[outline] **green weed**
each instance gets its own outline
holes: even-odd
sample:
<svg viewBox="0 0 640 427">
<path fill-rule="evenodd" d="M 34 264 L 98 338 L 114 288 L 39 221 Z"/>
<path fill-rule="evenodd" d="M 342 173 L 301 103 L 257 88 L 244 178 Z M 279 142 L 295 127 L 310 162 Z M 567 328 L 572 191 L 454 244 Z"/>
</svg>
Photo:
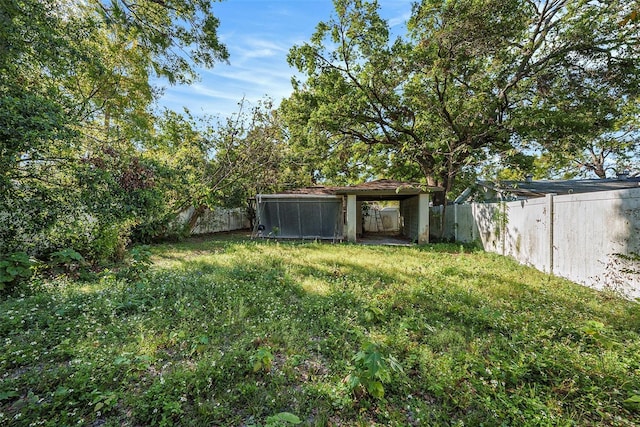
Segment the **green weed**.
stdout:
<svg viewBox="0 0 640 427">
<path fill-rule="evenodd" d="M 217 240 L 201 239 L 140 249 L 144 266 L 150 250 L 153 264 L 136 280 L 107 270 L 91 281 L 44 277 L 40 286 L 24 295 L 14 292 L 0 301 L 0 425 L 186 425 L 295 425 L 319 426 L 376 425 L 527 425 L 631 426 L 640 424 L 640 311 L 635 303 L 591 290 L 519 265 L 509 259 L 450 244 L 416 247 L 384 247 L 312 243 L 248 241 L 225 235 Z"/>
<path fill-rule="evenodd" d="M 363 347 L 352 359 L 355 369 L 345 380 L 350 390 L 355 391 L 361 387 L 363 389 L 375 398 L 380 399 L 384 398 L 384 388 L 383 384 L 391 381 L 391 374 L 394 372 L 402 372 L 402 368 L 398 361 L 392 356 L 386 356 L 381 353 L 379 346 L 373 343 L 366 343 Z"/>
<path fill-rule="evenodd" d="M 32 274 L 32 268 L 34 263 L 25 252 L 16 252 L 0 257 L 0 293 L 11 289 L 20 281 L 29 278 Z"/>
<path fill-rule="evenodd" d="M 254 372 L 261 372 L 259 371 L 269 372 L 272 366 L 274 357 L 270 350 L 268 348 L 260 347 L 251 355 L 250 360 L 251 365 Z"/>
</svg>

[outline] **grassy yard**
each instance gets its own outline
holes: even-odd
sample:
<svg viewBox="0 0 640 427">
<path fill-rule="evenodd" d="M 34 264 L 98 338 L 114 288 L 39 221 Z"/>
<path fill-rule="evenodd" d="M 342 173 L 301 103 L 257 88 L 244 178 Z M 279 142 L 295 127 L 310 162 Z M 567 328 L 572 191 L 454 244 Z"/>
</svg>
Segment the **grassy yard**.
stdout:
<svg viewBox="0 0 640 427">
<path fill-rule="evenodd" d="M 91 282 L 43 281 L 0 301 L 0 425 L 172 426 L 286 426 L 298 421 L 306 426 L 398 425 L 489 426 L 640 425 L 640 306 L 609 294 L 599 293 L 521 266 L 508 259 L 451 245 L 396 247 L 287 243 L 226 238 L 153 246 L 154 265 L 148 276 L 135 282 L 105 272 Z"/>
</svg>

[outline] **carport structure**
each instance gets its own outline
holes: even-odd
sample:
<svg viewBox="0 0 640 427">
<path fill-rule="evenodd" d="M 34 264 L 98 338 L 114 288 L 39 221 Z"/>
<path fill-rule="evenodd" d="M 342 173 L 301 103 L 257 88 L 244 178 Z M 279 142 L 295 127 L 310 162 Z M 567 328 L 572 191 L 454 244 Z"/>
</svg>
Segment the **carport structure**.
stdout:
<svg viewBox="0 0 640 427">
<path fill-rule="evenodd" d="M 431 187 L 420 184 L 389 180 L 378 180 L 352 186 L 334 187 L 308 187 L 275 194 L 260 194 L 256 196 L 257 206 L 257 219 L 256 226 L 262 236 L 284 238 L 345 240 L 357 243 L 359 226 L 361 219 L 362 203 L 372 201 L 399 201 L 402 223 L 401 234 L 411 240 L 421 244 L 429 243 L 429 209 L 430 193 L 443 190 L 438 187 Z"/>
</svg>

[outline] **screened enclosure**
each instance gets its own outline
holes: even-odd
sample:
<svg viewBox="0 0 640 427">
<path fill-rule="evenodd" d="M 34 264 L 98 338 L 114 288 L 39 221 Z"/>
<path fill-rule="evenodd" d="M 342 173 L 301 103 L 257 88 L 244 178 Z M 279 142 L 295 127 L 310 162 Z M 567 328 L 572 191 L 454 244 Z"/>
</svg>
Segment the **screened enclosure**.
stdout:
<svg viewBox="0 0 640 427">
<path fill-rule="evenodd" d="M 260 195 L 256 196 L 257 208 L 257 233 L 263 237 L 291 238 L 298 239 L 341 240 L 343 236 L 343 197 L 333 195 L 307 195 L 275 194 L 273 195 Z"/>
</svg>

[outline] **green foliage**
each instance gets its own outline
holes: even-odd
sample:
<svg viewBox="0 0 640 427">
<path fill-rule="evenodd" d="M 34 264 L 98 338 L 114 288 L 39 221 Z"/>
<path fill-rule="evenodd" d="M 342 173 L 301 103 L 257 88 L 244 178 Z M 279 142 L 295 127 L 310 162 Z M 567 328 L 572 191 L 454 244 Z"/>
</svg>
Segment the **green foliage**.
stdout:
<svg viewBox="0 0 640 427">
<path fill-rule="evenodd" d="M 168 212 L 175 214 L 189 208 L 191 213 L 184 225 L 186 234 L 190 233 L 206 210 L 221 207 L 240 207 L 246 205 L 247 199 L 261 193 L 279 190 L 295 173 L 289 169 L 289 152 L 278 116 L 272 109 L 272 101 L 267 98 L 252 107 L 244 99 L 240 102 L 238 112 L 223 120 L 206 116 L 196 119 L 187 111 L 183 114 L 166 111 L 158 122 L 159 132 L 145 155 L 156 161 L 159 170 L 157 182 L 164 191 L 164 205 Z M 174 229 L 168 226 L 165 234 L 175 233 L 180 234 L 179 225 L 174 223 Z"/>
<path fill-rule="evenodd" d="M 364 344 L 362 349 L 352 358 L 356 370 L 346 378 L 347 387 L 351 390 L 355 390 L 362 386 L 371 396 L 377 399 L 382 399 L 385 393 L 383 384 L 391 381 L 391 374 L 394 372 L 402 372 L 402 368 L 398 361 L 391 355 L 385 356 L 381 353 L 378 345 L 369 342 Z"/>
<path fill-rule="evenodd" d="M 132 248 L 129 252 L 131 259 L 131 264 L 134 266 L 141 266 L 147 269 L 151 264 L 151 258 L 152 254 L 149 245 L 140 245 Z"/>
<path fill-rule="evenodd" d="M 20 281 L 27 279 L 32 275 L 32 268 L 34 264 L 27 254 L 23 252 L 16 252 L 0 257 L 0 293 L 10 290 Z"/>
<path fill-rule="evenodd" d="M 581 328 L 581 331 L 591 338 L 597 345 L 605 349 L 611 349 L 615 343 L 606 335 L 605 330 L 605 326 L 602 322 L 591 320 L 584 323 L 586 324 Z"/>
<path fill-rule="evenodd" d="M 47 279 L 22 294 L 15 292 L 0 301 L 0 371 L 6 374 L 0 384 L 0 424 L 12 425 L 263 425 L 270 423 L 309 425 L 614 425 L 624 427 L 639 424 L 640 319 L 636 303 L 591 290 L 520 265 L 506 258 L 451 244 L 416 247 L 392 247 L 283 242 L 275 244 L 225 235 L 214 239 L 197 239 L 149 247 L 154 264 L 142 280 L 133 281 L 107 271 L 89 282 L 66 277 Z M 349 373 L 369 381 L 370 392 L 361 380 L 353 391 L 344 377 Z M 375 306 L 379 320 L 369 321 L 365 313 Z M 140 259 L 146 263 L 147 249 L 140 248 Z M 263 361 L 258 372 L 253 372 L 253 362 Z"/>
<path fill-rule="evenodd" d="M 250 357 L 250 361 L 252 368 L 253 372 L 256 373 L 261 371 L 268 372 L 270 371 L 273 363 L 274 357 L 272 353 L 269 348 L 263 347 L 259 347 Z"/>
<path fill-rule="evenodd" d="M 117 276 L 130 282 L 137 282 L 147 278 L 150 268 L 152 264 L 150 246 L 146 245 L 138 245 L 130 249 L 124 259 Z"/>
<path fill-rule="evenodd" d="M 59 251 L 53 252 L 51 255 L 51 260 L 54 264 L 59 265 L 64 265 L 79 264 L 85 262 L 84 258 L 77 252 L 71 248 L 66 248 Z"/>
<path fill-rule="evenodd" d="M 369 306 L 364 312 L 364 318 L 367 322 L 372 323 L 381 322 L 384 318 L 384 314 L 383 310 L 376 306 Z"/>
<path fill-rule="evenodd" d="M 191 356 L 202 354 L 206 350 L 210 344 L 210 340 L 208 336 L 202 335 L 196 338 L 192 343 L 190 351 Z"/>
<path fill-rule="evenodd" d="M 264 426 L 260 423 L 254 424 L 249 424 L 248 427 L 284 427 L 292 425 L 297 425 L 302 423 L 299 417 L 289 412 L 280 412 L 266 418 Z"/>
<path fill-rule="evenodd" d="M 64 249 L 51 253 L 50 258 L 50 264 L 55 272 L 63 273 L 69 275 L 75 275 L 79 273 L 81 269 L 87 265 L 85 258 L 78 252 L 71 248 L 64 248 Z"/>
<path fill-rule="evenodd" d="M 336 180 L 364 179 L 368 174 L 411 176 L 419 169 L 427 184 L 443 186 L 446 193 L 454 189 L 456 179 L 494 162 L 501 168 L 523 174 L 533 171 L 533 154 L 552 155 L 554 166 L 591 170 L 600 177 L 613 159 L 618 167 L 637 163 L 638 147 L 637 104 L 640 64 L 634 52 L 637 45 L 637 25 L 619 26 L 620 17 L 629 10 L 625 1 L 603 3 L 554 1 L 528 2 L 516 0 L 468 1 L 427 0 L 414 4 L 406 33 L 391 41 L 388 24 L 378 15 L 377 4 L 355 0 L 337 0 L 333 17 L 319 24 L 308 42 L 291 48 L 288 62 L 306 75 L 281 110 L 302 149 L 316 152 L 318 172 Z M 441 194 L 433 195 L 436 205 L 445 202 Z"/>
<path fill-rule="evenodd" d="M 302 423 L 299 417 L 291 413 L 287 412 L 281 412 L 274 415 L 267 417 L 265 427 L 281 427 L 291 425 L 297 425 Z"/>
<path fill-rule="evenodd" d="M 640 412 L 640 394 L 633 394 L 632 396 L 628 398 L 623 401 L 623 405 L 630 410 L 634 411 L 635 412 Z"/>
<path fill-rule="evenodd" d="M 74 1 L 6 0 L 0 9 L 0 70 L 0 223 L 0 244 L 4 251 L 24 251 L 36 258 L 71 246 L 90 261 L 121 260 L 131 237 L 144 242 L 165 234 L 176 214 L 167 205 L 169 189 L 158 184 L 156 159 L 143 158 L 144 147 L 151 146 L 155 120 L 152 109 L 159 92 L 152 86 L 151 71 L 173 82 L 193 81 L 196 66 L 209 66 L 227 59 L 228 53 L 217 37 L 218 22 L 211 10 L 211 3 L 198 0 L 140 1 L 133 4 L 117 1 L 78 2 Z M 171 173 L 177 177 L 181 171 L 174 168 Z"/>
</svg>

